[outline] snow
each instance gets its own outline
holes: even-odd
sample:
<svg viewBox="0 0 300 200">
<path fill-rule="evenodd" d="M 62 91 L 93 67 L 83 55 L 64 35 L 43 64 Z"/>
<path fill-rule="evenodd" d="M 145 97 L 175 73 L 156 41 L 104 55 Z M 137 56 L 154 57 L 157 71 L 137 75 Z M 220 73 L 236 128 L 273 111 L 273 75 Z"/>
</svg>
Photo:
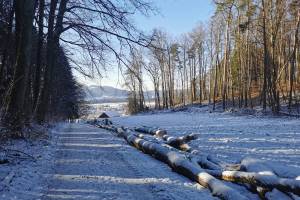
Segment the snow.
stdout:
<svg viewBox="0 0 300 200">
<path fill-rule="evenodd" d="M 265 196 L 266 196 L 267 199 L 274 199 L 287 200 L 291 200 L 291 198 L 287 195 L 283 193 L 276 189 L 273 189 L 271 192 L 267 192 Z"/>
<path fill-rule="evenodd" d="M 239 163 L 243 159 L 249 157 L 263 160 L 272 161 L 272 169 L 282 172 L 282 168 L 289 166 L 293 169 L 287 177 L 295 176 L 299 172 L 300 160 L 300 120 L 296 118 L 278 117 L 267 117 L 251 115 L 237 115 L 230 113 L 216 113 L 204 112 L 201 110 L 196 109 L 188 112 L 161 112 L 150 114 L 145 114 L 133 116 L 127 116 L 116 118 L 112 118 L 114 122 L 121 125 L 125 125 L 129 127 L 146 126 L 158 127 L 167 130 L 169 135 L 174 136 L 181 136 L 190 133 L 196 133 L 200 134 L 199 138 L 191 142 L 191 146 L 199 150 L 204 153 L 215 155 L 220 159 L 227 162 Z"/>
<path fill-rule="evenodd" d="M 37 199 L 143 199 L 172 199 L 176 200 L 183 199 L 216 199 L 209 190 L 172 171 L 168 166 L 143 153 L 128 145 L 123 138 L 118 138 L 108 131 L 100 129 L 84 124 L 73 124 L 61 123 L 51 131 L 48 138 L 27 141 L 19 140 L 4 145 L 5 148 L 20 150 L 34 157 L 35 161 L 31 159 L 16 159 L 12 162 L 0 165 L 0 199 L 7 200 L 22 199 L 26 200 Z M 114 123 L 130 127 L 141 126 L 159 127 L 167 130 L 169 136 L 181 136 L 192 133 L 199 134 L 198 139 L 190 142 L 193 148 L 199 149 L 201 153 L 213 155 L 225 162 L 240 163 L 242 160 L 242 167 L 248 171 L 257 172 L 262 175 L 272 175 L 272 173 L 281 177 L 300 180 L 300 126 L 299 119 L 283 117 L 268 117 L 253 115 L 238 115 L 230 113 L 210 113 L 201 108 L 190 108 L 186 111 L 174 112 L 167 111 L 140 115 L 116 117 L 112 118 Z M 243 186 L 228 182 L 220 181 L 228 186 L 237 190 L 250 199 L 259 199 L 257 195 L 251 193 Z M 288 197 L 276 189 L 267 194 L 268 198 L 277 199 Z"/>
<path fill-rule="evenodd" d="M 98 118 L 101 113 L 106 112 L 104 113 L 108 112 L 112 114 L 112 117 L 114 117 L 118 116 L 123 115 L 125 111 L 124 112 L 127 103 L 125 102 L 119 102 L 117 103 L 103 103 L 87 104 L 89 107 L 89 118 Z"/>
<path fill-rule="evenodd" d="M 296 178 L 300 173 L 300 168 L 291 166 L 287 167 L 282 164 L 277 162 L 261 160 L 257 159 L 250 158 L 246 158 L 242 160 L 242 167 L 246 168 L 248 172 L 249 171 L 254 172 L 258 172 L 261 174 L 274 175 L 274 173 L 280 177 L 296 179 Z"/>
<path fill-rule="evenodd" d="M 16 174 L 9 185 L 1 193 L 0 199 L 7 200 L 20 199 L 24 200 L 39 199 L 49 200 L 54 199 L 96 199 L 135 200 L 140 199 L 149 200 L 156 199 L 160 200 L 171 199 L 177 200 L 184 199 L 215 199 L 208 190 L 184 177 L 173 172 L 169 167 L 128 145 L 124 139 L 115 137 L 111 132 L 84 124 L 72 124 L 62 123 L 54 129 L 48 142 L 35 141 L 34 146 L 28 146 L 28 142 L 12 142 L 11 147 L 17 148 L 40 159 L 35 162 L 27 160 L 20 162 L 15 165 L 10 164 L 6 166 L 9 170 L 14 170 Z"/>
<path fill-rule="evenodd" d="M 167 130 L 169 135 L 180 136 L 192 133 L 200 134 L 199 138 L 191 142 L 191 146 L 197 149 L 204 154 L 210 154 L 225 162 L 240 163 L 242 160 L 242 167 L 248 171 L 257 172 L 262 175 L 277 175 L 284 178 L 290 178 L 299 180 L 300 170 L 300 126 L 299 119 L 295 118 L 281 117 L 276 117 L 257 115 L 245 115 L 229 113 L 211 113 L 204 109 L 198 108 L 190 108 L 186 111 L 174 112 L 170 111 L 156 112 L 149 114 L 142 114 L 134 116 L 126 116 L 113 119 L 114 123 L 131 127 L 147 126 L 148 127 L 157 127 Z M 279 197 L 284 196 L 278 191 L 274 190 L 268 194 L 270 198 L 277 195 Z M 246 191 L 245 193 L 249 199 L 258 199 L 258 196 L 252 196 Z M 237 184 L 225 183 L 236 188 Z"/>
<path fill-rule="evenodd" d="M 55 141 L 54 139 L 40 138 L 32 140 L 14 140 L 8 143 L 0 145 L 5 149 L 17 150 L 26 153 L 34 158 L 27 157 L 21 153 L 17 152 L 11 152 L 15 157 L 9 159 L 9 163 L 0 165 L 0 184 L 1 182 L 0 191 L 0 199 L 7 200 L 20 200 L 18 199 L 26 200 L 39 199 L 42 195 L 43 191 L 46 186 L 45 182 L 42 178 L 49 170 L 49 164 L 52 160 L 53 154 L 53 150 L 52 146 Z"/>
</svg>

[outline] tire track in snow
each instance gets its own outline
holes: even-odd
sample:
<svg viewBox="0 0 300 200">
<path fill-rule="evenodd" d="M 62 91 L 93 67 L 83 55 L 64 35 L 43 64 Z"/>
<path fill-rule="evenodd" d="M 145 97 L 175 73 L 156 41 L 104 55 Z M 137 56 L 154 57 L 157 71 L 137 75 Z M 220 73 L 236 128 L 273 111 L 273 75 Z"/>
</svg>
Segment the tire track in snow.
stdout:
<svg viewBox="0 0 300 200">
<path fill-rule="evenodd" d="M 58 142 L 56 146 L 56 151 L 54 160 L 52 164 L 52 169 L 48 175 L 48 188 L 43 196 L 42 200 L 63 199 L 84 199 L 125 200 L 149 200 L 156 199 L 160 200 L 199 199 L 214 199 L 208 190 L 171 171 L 166 165 L 138 151 L 125 143 L 123 139 L 113 136 L 110 132 L 87 125 L 79 124 L 64 124 L 56 134 Z"/>
</svg>

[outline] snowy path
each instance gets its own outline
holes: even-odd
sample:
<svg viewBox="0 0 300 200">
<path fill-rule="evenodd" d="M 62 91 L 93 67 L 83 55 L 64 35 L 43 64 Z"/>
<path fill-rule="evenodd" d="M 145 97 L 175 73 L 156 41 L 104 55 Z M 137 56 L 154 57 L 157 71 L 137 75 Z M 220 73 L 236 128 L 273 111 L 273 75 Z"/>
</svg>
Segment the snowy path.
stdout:
<svg viewBox="0 0 300 200">
<path fill-rule="evenodd" d="M 47 176 L 48 187 L 42 196 L 43 200 L 58 199 L 93 199 L 106 200 L 110 199 L 117 200 L 122 199 L 126 200 L 139 199 L 148 200 L 156 199 L 160 200 L 183 199 L 214 199 L 208 190 L 171 171 L 167 166 L 136 150 L 129 146 L 121 139 L 114 136 L 109 132 L 86 125 L 72 124 L 63 124 L 60 129 L 55 133 L 57 137 L 57 143 L 54 156 L 52 169 Z"/>
<path fill-rule="evenodd" d="M 35 199 L 52 200 L 73 199 L 110 200 L 156 199 L 160 200 L 215 199 L 208 190 L 178 174 L 174 172 L 166 165 L 142 153 L 125 143 L 123 139 L 113 136 L 110 132 L 83 124 L 70 124 L 62 123 L 53 130 L 49 140 L 44 139 L 30 142 L 20 141 L 15 141 L 6 148 L 20 150 L 33 156 L 38 160 L 17 160 L 11 164 L 1 166 L 0 179 L 10 171 L 16 174 L 4 190 L 0 191 L 0 200 L 31 200 Z M 136 126 L 141 125 L 156 126 L 167 129 L 171 135 L 180 135 L 193 132 L 202 134 L 200 138 L 191 142 L 192 146 L 217 156 L 226 161 L 238 161 L 246 156 L 272 161 L 272 166 L 280 167 L 277 162 L 283 165 L 296 167 L 294 171 L 298 176 L 300 168 L 300 126 L 299 119 L 261 117 L 257 116 L 239 116 L 223 113 L 193 112 L 167 112 L 161 113 L 114 118 L 113 122 L 128 126 Z M 227 183 L 225 183 L 241 191 L 251 199 L 258 199 L 257 195 L 249 194 L 244 187 Z"/>
</svg>

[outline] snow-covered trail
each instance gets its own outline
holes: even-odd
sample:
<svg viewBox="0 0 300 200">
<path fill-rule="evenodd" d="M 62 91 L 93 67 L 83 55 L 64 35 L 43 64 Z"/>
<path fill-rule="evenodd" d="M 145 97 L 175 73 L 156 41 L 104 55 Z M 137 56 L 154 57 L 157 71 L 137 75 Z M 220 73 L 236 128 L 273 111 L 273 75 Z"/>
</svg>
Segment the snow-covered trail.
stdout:
<svg viewBox="0 0 300 200">
<path fill-rule="evenodd" d="M 140 152 L 126 144 L 123 139 L 113 136 L 110 132 L 87 125 L 83 124 L 62 124 L 62 126 L 54 133 L 58 144 L 54 145 L 55 151 L 52 166 L 50 172 L 46 177 L 48 187 L 42 196 L 43 200 L 56 199 L 97 199 L 101 200 L 108 199 L 118 200 L 121 199 L 128 200 L 139 199 L 148 200 L 153 199 L 164 200 L 173 199 L 177 200 L 182 199 L 214 199 L 208 190 L 171 171 L 166 165 Z"/>
</svg>

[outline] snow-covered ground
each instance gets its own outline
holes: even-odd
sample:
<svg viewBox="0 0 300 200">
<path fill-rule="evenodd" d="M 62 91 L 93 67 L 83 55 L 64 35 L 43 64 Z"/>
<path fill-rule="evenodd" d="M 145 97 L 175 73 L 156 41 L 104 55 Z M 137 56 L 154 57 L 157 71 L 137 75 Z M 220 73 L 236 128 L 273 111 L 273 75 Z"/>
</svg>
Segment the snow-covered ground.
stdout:
<svg viewBox="0 0 300 200">
<path fill-rule="evenodd" d="M 58 141 L 56 149 L 55 160 L 53 168 L 47 177 L 49 183 L 43 199 L 103 199 L 126 200 L 150 200 L 155 199 L 162 200 L 173 199 L 177 200 L 182 199 L 196 199 L 200 196 L 204 199 L 214 199 L 208 190 L 173 172 L 167 166 L 152 158 L 138 151 L 134 148 L 128 145 L 122 138 L 118 138 L 108 131 L 83 124 L 64 124 L 61 130 L 57 133 Z"/>
<path fill-rule="evenodd" d="M 89 118 L 96 118 L 103 112 L 108 112 L 106 111 L 113 112 L 119 113 L 119 115 L 121 115 L 125 113 L 125 111 L 127 103 L 125 102 L 120 102 L 118 103 L 102 103 L 88 104 L 89 108 Z"/>
<path fill-rule="evenodd" d="M 1 145 L 0 153 L 0 157 L 9 159 L 9 163 L 3 164 L 0 165 L 0 200 L 31 200 L 40 199 L 43 193 L 43 190 L 48 186 L 43 176 L 48 173 L 51 168 L 50 165 L 53 161 L 54 148 L 55 144 L 55 138 L 52 138 L 50 133 L 50 138 L 45 134 L 35 139 L 19 140 L 12 140 Z"/>
<path fill-rule="evenodd" d="M 12 163 L 0 165 L 0 199 L 7 200 L 23 199 L 21 200 L 41 199 L 45 200 L 54 199 L 112 199 L 121 200 L 142 199 L 146 200 L 155 199 L 162 200 L 215 199 L 208 190 L 182 176 L 175 173 L 166 165 L 126 144 L 124 140 L 115 136 L 110 132 L 84 124 L 73 124 L 61 123 L 52 130 L 48 138 L 42 138 L 31 141 L 14 141 L 4 146 L 5 149 L 12 149 L 19 150 L 34 157 L 34 161 L 20 152 L 20 158 L 14 158 Z M 158 112 L 150 114 L 117 117 L 112 119 L 115 123 L 131 127 L 136 126 L 153 126 L 166 129 L 170 135 L 178 136 L 188 133 L 199 133 L 201 137 L 191 142 L 191 146 L 198 149 L 202 152 L 214 155 L 227 162 L 237 162 L 246 157 L 257 158 L 261 160 L 267 160 L 271 168 L 275 166 L 288 175 L 292 173 L 291 177 L 300 176 L 300 120 L 295 118 L 240 115 L 229 113 L 211 113 L 201 108 L 191 108 L 186 111 L 176 112 Z M 250 199 L 259 199 L 257 195 L 251 193 L 242 186 L 226 182 L 226 184 L 235 188 L 240 191 Z M 271 194 L 276 196 L 272 199 L 281 199 L 275 192 Z M 285 172 L 281 166 L 291 166 Z"/>
<path fill-rule="evenodd" d="M 16 163 L 1 165 L 2 173 L 0 183 L 5 183 L 0 189 L 0 200 L 33 200 L 37 199 L 48 200 L 72 199 L 107 200 L 111 199 L 116 200 L 150 200 L 154 199 L 161 200 L 175 200 L 198 199 L 208 200 L 217 198 L 212 196 L 209 190 L 172 171 L 168 166 L 141 152 L 130 146 L 122 139 L 115 136 L 110 132 L 84 124 L 72 124 L 62 123 L 54 129 L 48 142 L 39 140 L 32 143 L 21 141 L 15 141 L 9 145 L 5 145 L 5 148 L 11 148 L 20 150 L 34 156 L 37 160 L 16 160 Z M 3 181 L 7 176 L 10 181 Z"/>
<path fill-rule="evenodd" d="M 300 120 L 296 118 L 278 117 L 269 117 L 250 115 L 238 115 L 230 113 L 211 113 L 202 109 L 189 109 L 188 112 L 164 112 L 116 118 L 113 119 L 114 122 L 128 127 L 137 126 L 149 126 L 162 128 L 167 130 L 170 135 L 183 135 L 187 133 L 199 133 L 201 137 L 190 144 L 204 153 L 209 153 L 217 156 L 225 161 L 232 162 L 239 162 L 242 158 L 249 157 L 257 158 L 265 160 L 270 160 L 284 165 L 288 165 L 300 168 Z"/>
</svg>

